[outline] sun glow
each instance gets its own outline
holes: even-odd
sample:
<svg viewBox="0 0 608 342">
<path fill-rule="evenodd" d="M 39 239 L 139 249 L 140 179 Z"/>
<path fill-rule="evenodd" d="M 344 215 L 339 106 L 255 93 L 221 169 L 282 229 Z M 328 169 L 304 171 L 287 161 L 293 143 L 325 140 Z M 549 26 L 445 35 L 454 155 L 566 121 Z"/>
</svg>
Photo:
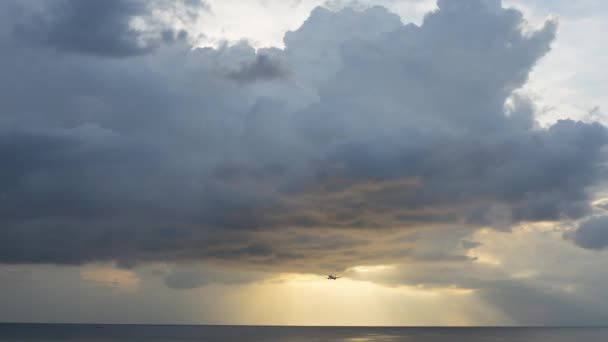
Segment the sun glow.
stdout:
<svg viewBox="0 0 608 342">
<path fill-rule="evenodd" d="M 374 265 L 372 266 L 357 266 L 350 269 L 353 271 L 359 273 L 367 273 L 374 272 L 389 271 L 394 269 L 396 267 L 393 265 Z"/>
<path fill-rule="evenodd" d="M 136 273 L 126 270 L 119 269 L 112 266 L 93 265 L 85 267 L 80 270 L 80 275 L 83 280 L 96 284 L 100 286 L 107 287 L 119 292 L 134 292 L 138 290 L 140 281 Z"/>
<path fill-rule="evenodd" d="M 243 301 L 240 306 L 246 310 L 255 310 L 255 312 L 243 312 L 244 316 L 255 317 L 255 321 L 250 324 L 337 326 L 363 325 L 370 326 L 403 325 L 422 325 L 431 323 L 443 325 L 458 325 L 470 323 L 460 309 L 455 309 L 454 303 L 472 301 L 473 290 L 453 288 L 435 289 L 402 286 L 391 287 L 367 281 L 357 280 L 346 277 L 335 281 L 328 281 L 323 275 L 303 274 L 281 274 L 275 278 L 244 287 L 246 294 L 238 297 Z M 440 308 L 444 314 L 435 315 Z"/>
</svg>

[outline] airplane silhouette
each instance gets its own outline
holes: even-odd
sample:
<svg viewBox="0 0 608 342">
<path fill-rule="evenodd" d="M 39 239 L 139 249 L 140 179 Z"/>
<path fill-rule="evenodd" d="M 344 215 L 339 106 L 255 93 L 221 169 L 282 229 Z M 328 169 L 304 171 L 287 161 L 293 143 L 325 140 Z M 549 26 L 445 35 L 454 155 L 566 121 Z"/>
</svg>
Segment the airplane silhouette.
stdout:
<svg viewBox="0 0 608 342">
<path fill-rule="evenodd" d="M 341 278 L 341 277 L 334 275 L 330 275 L 332 274 L 328 275 L 327 279 L 330 280 L 336 280 L 340 278 Z"/>
</svg>

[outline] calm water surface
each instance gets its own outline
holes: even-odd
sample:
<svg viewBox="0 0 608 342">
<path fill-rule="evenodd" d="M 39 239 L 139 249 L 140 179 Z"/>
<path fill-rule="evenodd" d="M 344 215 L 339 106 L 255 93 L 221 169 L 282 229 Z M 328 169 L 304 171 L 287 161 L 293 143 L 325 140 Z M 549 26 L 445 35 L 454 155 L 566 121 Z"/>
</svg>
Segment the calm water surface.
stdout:
<svg viewBox="0 0 608 342">
<path fill-rule="evenodd" d="M 207 341 L 214 342 L 235 341 L 301 342 L 309 341 L 348 342 L 387 341 L 430 342 L 501 342 L 506 341 L 525 342 L 595 342 L 608 341 L 608 328 L 367 328 L 283 327 L 243 327 L 221 326 L 168 326 L 152 325 L 148 326 L 128 325 L 55 325 L 33 324 L 0 324 L 0 340 L 5 341 Z"/>
</svg>

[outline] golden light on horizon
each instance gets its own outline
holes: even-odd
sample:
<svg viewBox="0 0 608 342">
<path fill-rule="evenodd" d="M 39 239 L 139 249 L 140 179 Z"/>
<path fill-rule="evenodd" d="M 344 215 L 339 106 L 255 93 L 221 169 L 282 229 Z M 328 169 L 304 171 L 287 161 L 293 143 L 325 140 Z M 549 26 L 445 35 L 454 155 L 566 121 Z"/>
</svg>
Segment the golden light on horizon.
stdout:
<svg viewBox="0 0 608 342">
<path fill-rule="evenodd" d="M 391 287 L 368 281 L 350 279 L 346 277 L 335 281 L 327 280 L 324 276 L 309 274 L 289 274 L 285 273 L 272 279 L 243 287 L 238 299 L 241 303 L 245 316 L 254 318 L 252 324 L 328 326 L 348 326 L 427 325 L 431 323 L 441 325 L 466 325 L 474 322 L 466 315 L 462 315 L 461 309 L 463 304 L 474 300 L 474 290 L 453 287 L 443 288 L 429 288 L 405 286 Z M 436 310 L 442 310 L 442 314 L 438 315 Z"/>
<path fill-rule="evenodd" d="M 80 276 L 83 280 L 105 287 L 111 288 L 115 291 L 122 292 L 136 292 L 139 288 L 140 280 L 136 273 L 131 271 L 118 268 L 106 265 L 91 265 L 82 268 L 80 271 Z"/>
<path fill-rule="evenodd" d="M 376 272 L 392 270 L 395 268 L 395 265 L 375 265 L 371 266 L 356 266 L 350 269 L 353 271 L 359 273 L 365 273 Z"/>
</svg>

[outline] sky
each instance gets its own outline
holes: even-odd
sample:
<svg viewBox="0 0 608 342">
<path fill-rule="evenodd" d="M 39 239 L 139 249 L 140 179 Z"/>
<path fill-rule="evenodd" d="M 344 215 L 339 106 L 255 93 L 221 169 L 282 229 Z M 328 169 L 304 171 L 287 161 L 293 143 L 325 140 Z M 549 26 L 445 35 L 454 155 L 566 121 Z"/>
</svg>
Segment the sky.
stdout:
<svg viewBox="0 0 608 342">
<path fill-rule="evenodd" d="M 607 274 L 608 223 L 606 99 L 608 56 L 599 43 L 607 27 L 608 6 L 604 1 L 476 0 L 298 0 L 104 0 L 5 0 L 0 7 L 0 225 L 0 321 L 86 323 L 465 326 L 474 325 L 605 325 L 608 320 Z M 341 275 L 338 281 L 326 280 L 328 273 Z"/>
</svg>

